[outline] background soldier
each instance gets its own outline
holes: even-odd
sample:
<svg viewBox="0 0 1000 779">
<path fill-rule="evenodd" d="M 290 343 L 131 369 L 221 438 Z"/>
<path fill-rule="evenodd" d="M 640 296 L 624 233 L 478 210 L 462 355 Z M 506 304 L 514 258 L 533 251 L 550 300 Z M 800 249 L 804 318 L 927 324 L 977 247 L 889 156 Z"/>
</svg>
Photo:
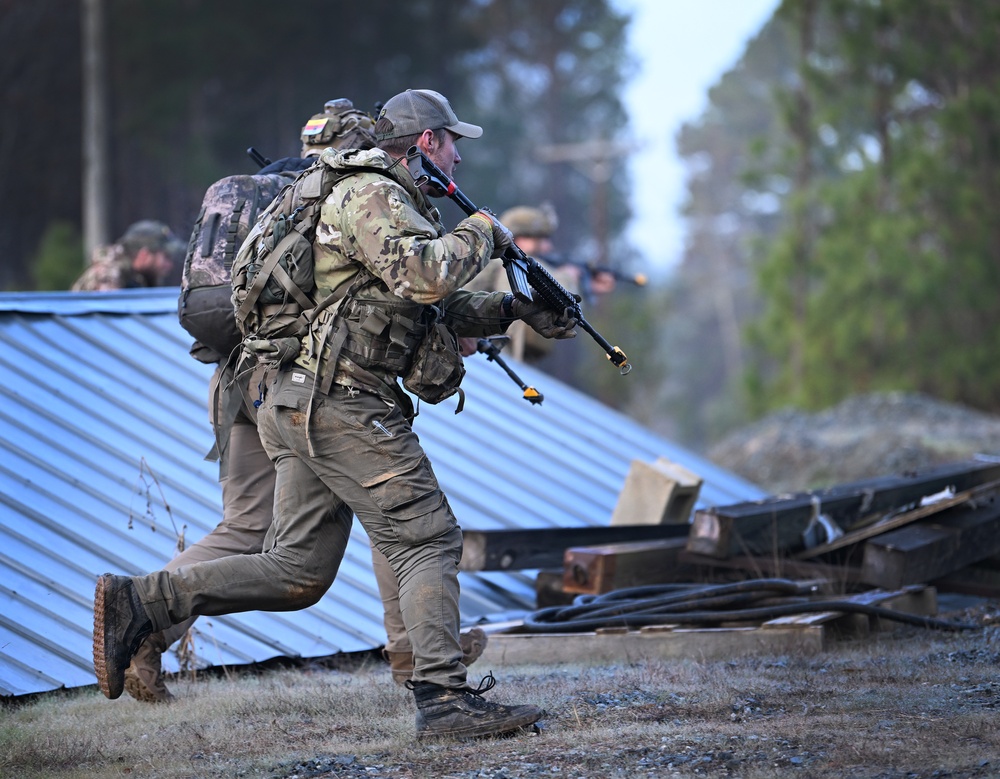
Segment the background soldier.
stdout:
<svg viewBox="0 0 1000 779">
<path fill-rule="evenodd" d="M 72 291 L 103 291 L 142 287 L 170 286 L 179 284 L 182 265 L 186 246 L 174 234 L 166 224 L 152 220 L 142 220 L 131 225 L 116 243 L 96 247 L 91 262 L 71 288 Z"/>
<path fill-rule="evenodd" d="M 580 294 L 586 281 L 588 294 L 602 294 L 614 290 L 615 280 L 611 274 L 600 272 L 586 278 L 587 270 L 575 264 L 561 263 L 553 255 L 553 236 L 558 227 L 557 215 L 551 204 L 545 203 L 538 207 L 525 205 L 515 206 L 502 213 L 498 219 L 513 233 L 515 244 L 526 254 L 541 262 L 557 281 L 571 293 Z M 531 364 L 537 363 L 553 351 L 553 341 L 541 336 L 522 321 L 515 321 L 508 330 L 509 342 L 505 349 L 513 358 Z M 502 260 L 493 259 L 481 274 L 465 287 L 476 290 L 510 290 Z M 463 353 L 469 353 L 469 344 L 463 343 Z"/>
</svg>

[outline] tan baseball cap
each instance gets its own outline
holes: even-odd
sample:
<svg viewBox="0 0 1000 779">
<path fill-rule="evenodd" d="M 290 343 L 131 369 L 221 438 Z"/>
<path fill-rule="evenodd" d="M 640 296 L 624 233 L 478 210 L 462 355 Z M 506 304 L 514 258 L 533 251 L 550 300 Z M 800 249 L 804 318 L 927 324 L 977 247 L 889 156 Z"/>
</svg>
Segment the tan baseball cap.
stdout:
<svg viewBox="0 0 1000 779">
<path fill-rule="evenodd" d="M 446 129 L 462 137 L 473 139 L 480 138 L 484 130 L 479 126 L 460 121 L 446 98 L 438 92 L 427 89 L 410 89 L 389 99 L 382 108 L 378 118 L 387 120 L 392 123 L 392 129 L 378 134 L 378 141 L 418 134 L 426 130 Z"/>
</svg>

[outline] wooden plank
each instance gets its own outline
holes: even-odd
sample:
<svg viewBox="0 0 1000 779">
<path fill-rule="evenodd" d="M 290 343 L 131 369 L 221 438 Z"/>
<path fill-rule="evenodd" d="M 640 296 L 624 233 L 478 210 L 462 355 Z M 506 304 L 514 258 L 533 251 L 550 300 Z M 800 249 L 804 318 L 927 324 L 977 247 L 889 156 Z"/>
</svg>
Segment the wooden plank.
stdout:
<svg viewBox="0 0 1000 779">
<path fill-rule="evenodd" d="M 699 476 L 680 465 L 660 456 L 653 464 L 638 460 L 633 460 L 610 521 L 611 526 L 620 525 L 681 523 L 688 525 L 704 480 Z"/>
<path fill-rule="evenodd" d="M 565 663 L 587 665 L 669 659 L 713 660 L 739 656 L 795 653 L 806 654 L 822 651 L 832 638 L 848 634 L 864 634 L 877 630 L 893 629 L 900 624 L 857 613 L 825 612 L 814 614 L 807 613 L 777 618 L 754 627 L 729 627 L 695 628 L 666 625 L 647 626 L 637 630 L 619 627 L 576 633 L 528 633 L 516 622 L 484 627 L 489 634 L 489 642 L 479 662 L 494 669 L 517 665 L 548 665 Z M 854 602 L 880 606 L 907 613 L 931 616 L 937 614 L 936 593 L 933 587 L 911 586 L 892 591 L 874 590 L 843 597 Z"/>
<path fill-rule="evenodd" d="M 678 556 L 686 544 L 686 538 L 615 544 L 593 547 L 575 547 L 565 550 L 563 571 L 563 590 L 568 593 L 587 594 L 603 594 L 613 590 L 649 584 L 675 582 L 685 577 L 686 569 L 678 565 Z"/>
<path fill-rule="evenodd" d="M 949 488 L 962 491 L 1000 478 L 1000 464 L 973 460 L 940 466 L 918 473 L 867 480 L 789 496 L 774 496 L 761 500 L 696 511 L 689 536 L 688 551 L 721 558 L 739 554 L 784 554 L 802 544 L 800 536 L 816 514 L 821 513 L 842 526 L 849 526 L 865 515 L 915 504 L 922 498 Z"/>
<path fill-rule="evenodd" d="M 921 521 L 879 536 L 866 542 L 861 569 L 861 579 L 867 583 L 890 589 L 936 579 L 996 554 L 1000 551 L 1000 501 L 991 501 L 982 505 L 966 504 L 949 509 L 930 520 Z"/>
<path fill-rule="evenodd" d="M 514 665 L 547 665 L 564 663 L 590 665 L 669 659 L 691 659 L 700 661 L 761 654 L 810 654 L 823 650 L 823 626 L 791 626 L 766 630 L 755 628 L 670 629 L 657 627 L 633 631 L 610 631 L 564 634 L 541 634 L 491 633 L 486 649 L 478 664 L 495 670 Z"/>
<path fill-rule="evenodd" d="M 825 625 L 833 637 L 864 636 L 870 633 L 896 629 L 901 624 L 865 614 L 835 611 L 828 611 L 780 617 L 762 624 L 763 628 L 782 627 L 792 624 Z M 937 612 L 936 591 L 931 587 L 914 585 L 895 590 L 874 589 L 866 592 L 843 595 L 837 599 L 855 603 L 879 606 L 896 611 L 923 616 L 934 616 Z"/>
<path fill-rule="evenodd" d="M 934 515 L 977 498 L 982 498 L 997 494 L 1000 490 L 1000 481 L 993 481 L 958 493 L 952 497 L 893 516 L 848 533 L 834 541 L 811 548 L 792 556 L 795 559 L 808 559 L 849 546 L 917 521 Z"/>
<path fill-rule="evenodd" d="M 645 525 L 531 529 L 482 531 L 464 530 L 464 549 L 459 570 L 468 571 L 562 568 L 566 548 L 636 541 L 685 537 L 690 529 L 687 525 L 668 524 L 664 525 Z"/>
</svg>

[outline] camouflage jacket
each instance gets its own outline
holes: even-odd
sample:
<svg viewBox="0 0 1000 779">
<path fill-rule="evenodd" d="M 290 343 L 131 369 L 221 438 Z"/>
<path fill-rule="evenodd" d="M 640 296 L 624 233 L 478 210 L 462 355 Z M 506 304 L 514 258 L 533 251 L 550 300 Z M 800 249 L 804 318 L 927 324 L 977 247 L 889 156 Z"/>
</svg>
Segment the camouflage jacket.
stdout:
<svg viewBox="0 0 1000 779">
<path fill-rule="evenodd" d="M 464 219 L 450 234 L 444 231 L 439 212 L 416 186 L 406 167 L 379 149 L 364 151 L 324 152 L 320 160 L 337 170 L 357 168 L 358 172 L 337 182 L 323 205 L 313 247 L 316 296 L 321 300 L 338 289 L 342 295 L 365 270 L 376 278 L 364 291 L 364 297 L 399 306 L 438 306 L 445 321 L 458 336 L 482 336 L 504 332 L 511 320 L 501 314 L 502 292 L 473 292 L 461 288 L 488 263 L 493 250 L 492 232 L 481 218 Z M 316 359 L 325 329 L 330 327 L 336 309 L 332 307 L 316 320 L 304 340 L 297 364 L 319 374 L 327 370 L 328 349 L 324 349 L 322 364 Z M 358 368 L 342 355 L 337 364 L 334 381 L 350 386 Z M 369 371 L 392 384 L 397 377 L 395 371 L 369 367 Z"/>
<path fill-rule="evenodd" d="M 105 291 L 148 286 L 145 277 L 133 270 L 131 260 L 126 254 L 122 246 L 117 243 L 98 247 L 94 251 L 92 261 L 71 287 L 71 291 Z"/>
</svg>

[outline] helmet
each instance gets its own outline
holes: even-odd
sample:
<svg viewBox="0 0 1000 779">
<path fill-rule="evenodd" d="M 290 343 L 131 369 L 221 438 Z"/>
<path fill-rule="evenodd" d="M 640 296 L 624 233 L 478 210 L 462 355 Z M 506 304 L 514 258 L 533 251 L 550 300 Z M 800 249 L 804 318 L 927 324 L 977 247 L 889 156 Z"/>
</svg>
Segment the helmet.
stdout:
<svg viewBox="0 0 1000 779">
<path fill-rule="evenodd" d="M 179 239 L 166 224 L 153 220 L 141 220 L 130 225 L 122 236 L 117 242 L 129 257 L 135 257 L 143 247 L 155 252 L 163 252 L 173 261 L 182 260 L 186 249 L 184 242 Z"/>
<path fill-rule="evenodd" d="M 558 218 L 552 205 L 544 202 L 540 207 L 522 206 L 516 206 L 505 211 L 500 217 L 500 221 L 517 237 L 550 238 L 558 227 Z"/>
<path fill-rule="evenodd" d="M 302 143 L 302 156 L 318 156 L 325 148 L 332 147 L 340 149 L 358 148 L 367 149 L 375 146 L 374 121 L 370 115 L 355 108 L 349 99 L 341 98 L 325 102 L 323 113 L 314 115 L 303 127 L 300 135 Z"/>
</svg>

